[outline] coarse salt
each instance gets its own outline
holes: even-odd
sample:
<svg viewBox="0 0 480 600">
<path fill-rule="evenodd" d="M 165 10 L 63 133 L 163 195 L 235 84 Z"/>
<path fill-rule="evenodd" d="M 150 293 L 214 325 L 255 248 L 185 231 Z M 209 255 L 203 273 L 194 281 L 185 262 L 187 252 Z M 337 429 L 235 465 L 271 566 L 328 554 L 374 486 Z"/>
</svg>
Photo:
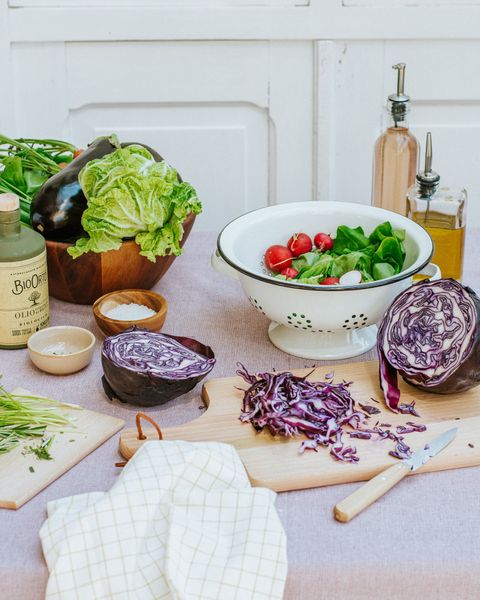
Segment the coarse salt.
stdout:
<svg viewBox="0 0 480 600">
<path fill-rule="evenodd" d="M 103 313 L 106 317 L 117 320 L 132 321 L 144 319 L 152 316 L 156 314 L 156 311 L 144 305 L 133 303 L 126 304 L 120 304 Z"/>
</svg>

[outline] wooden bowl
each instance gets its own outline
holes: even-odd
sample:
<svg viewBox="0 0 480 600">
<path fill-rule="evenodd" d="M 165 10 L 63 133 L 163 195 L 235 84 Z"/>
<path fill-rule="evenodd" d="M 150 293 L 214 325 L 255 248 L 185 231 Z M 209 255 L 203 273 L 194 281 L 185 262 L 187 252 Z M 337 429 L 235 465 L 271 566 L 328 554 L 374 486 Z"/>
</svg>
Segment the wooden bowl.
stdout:
<svg viewBox="0 0 480 600">
<path fill-rule="evenodd" d="M 173 254 L 157 258 L 155 264 L 139 254 L 140 249 L 134 240 L 123 242 L 119 250 L 113 250 L 102 253 L 89 252 L 74 260 L 67 251 L 71 244 L 46 240 L 49 283 L 49 291 L 52 296 L 63 301 L 81 304 L 92 304 L 100 297 L 110 292 L 127 288 L 150 289 L 163 277 L 176 258 Z M 190 214 L 183 224 L 184 232 L 180 245 L 183 246 L 192 228 L 195 218 L 195 214 Z"/>
<path fill-rule="evenodd" d="M 115 335 L 135 326 L 153 331 L 160 331 L 165 321 L 167 313 L 168 305 L 167 300 L 161 295 L 151 291 L 138 289 L 130 289 L 106 294 L 97 300 L 94 304 L 92 309 L 97 324 L 101 330 L 106 336 Z M 146 318 L 128 321 L 124 320 L 118 320 L 107 317 L 104 313 L 121 304 L 129 304 L 131 303 L 144 305 L 157 312 L 156 314 Z"/>
</svg>

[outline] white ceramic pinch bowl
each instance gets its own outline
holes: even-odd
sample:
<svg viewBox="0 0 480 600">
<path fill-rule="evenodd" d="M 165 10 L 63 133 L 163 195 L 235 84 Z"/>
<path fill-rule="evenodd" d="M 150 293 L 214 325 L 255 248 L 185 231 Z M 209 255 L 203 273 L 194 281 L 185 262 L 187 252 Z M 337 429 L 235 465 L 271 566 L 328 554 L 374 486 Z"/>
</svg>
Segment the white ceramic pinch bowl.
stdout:
<svg viewBox="0 0 480 600">
<path fill-rule="evenodd" d="M 29 355 L 33 363 L 40 369 L 48 373 L 59 375 L 64 375 L 74 373 L 86 367 L 91 362 L 95 344 L 95 336 L 89 331 L 83 328 L 72 326 L 56 326 L 42 329 L 31 336 L 27 342 Z"/>
<path fill-rule="evenodd" d="M 376 344 L 377 324 L 396 295 L 411 285 L 413 275 L 421 272 L 437 280 L 440 276 L 439 268 L 429 262 L 433 252 L 433 243 L 428 233 L 419 225 L 407 218 L 395 213 L 367 205 L 351 203 L 318 201 L 274 205 L 244 214 L 227 225 L 219 235 L 216 250 L 212 257 L 212 266 L 218 271 L 238 280 L 253 307 L 271 320 L 268 332 L 271 342 L 281 350 L 299 357 L 328 360 L 352 357 L 370 350 Z M 386 279 L 353 286 L 335 286 L 308 285 L 276 279 L 267 272 L 263 260 L 264 251 L 272 244 L 284 244 L 294 232 L 302 231 L 312 235 L 320 231 L 335 234 L 337 227 L 341 225 L 352 227 L 361 226 L 368 236 L 379 223 L 390 221 L 394 229 L 404 229 L 406 233 L 405 242 L 406 257 L 403 272 Z"/>
</svg>

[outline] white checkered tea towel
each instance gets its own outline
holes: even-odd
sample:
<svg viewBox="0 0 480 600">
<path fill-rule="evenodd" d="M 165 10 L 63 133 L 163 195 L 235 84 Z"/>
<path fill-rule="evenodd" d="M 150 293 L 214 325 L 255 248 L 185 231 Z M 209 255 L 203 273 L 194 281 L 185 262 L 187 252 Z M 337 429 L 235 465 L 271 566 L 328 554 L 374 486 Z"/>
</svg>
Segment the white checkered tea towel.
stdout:
<svg viewBox="0 0 480 600">
<path fill-rule="evenodd" d="M 275 493 L 264 488 L 252 488 L 236 450 L 228 444 L 163 441 L 145 443 L 125 467 L 118 480 L 108 492 L 81 494 L 48 503 L 48 516 L 39 533 L 50 574 L 45 600 L 204 600 L 274 600 L 282 598 L 287 569 L 286 538 L 274 505 Z"/>
</svg>

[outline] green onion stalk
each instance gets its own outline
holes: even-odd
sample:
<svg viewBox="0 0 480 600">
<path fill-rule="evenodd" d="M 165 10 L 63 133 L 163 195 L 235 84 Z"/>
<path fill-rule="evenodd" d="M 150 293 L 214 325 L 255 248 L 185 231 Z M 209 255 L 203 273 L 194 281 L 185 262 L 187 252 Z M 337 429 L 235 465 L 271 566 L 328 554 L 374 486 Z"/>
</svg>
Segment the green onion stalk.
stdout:
<svg viewBox="0 0 480 600">
<path fill-rule="evenodd" d="M 80 408 L 75 405 L 61 403 L 51 399 L 32 395 L 16 394 L 9 393 L 4 387 L 0 385 L 0 454 L 6 453 L 18 446 L 22 440 L 43 437 L 47 428 L 61 428 L 73 424 L 72 418 L 60 413 L 59 408 Z"/>
<path fill-rule="evenodd" d="M 20 154 L 22 159 L 23 165 L 26 168 L 43 170 L 52 175 L 60 171 L 61 169 L 53 157 L 58 157 L 65 153 L 73 155 L 76 150 L 75 146 L 67 142 L 53 139 L 45 139 L 39 140 L 24 138 L 13 139 L 1 134 L 0 135 L 0 157 L 16 156 Z"/>
</svg>

